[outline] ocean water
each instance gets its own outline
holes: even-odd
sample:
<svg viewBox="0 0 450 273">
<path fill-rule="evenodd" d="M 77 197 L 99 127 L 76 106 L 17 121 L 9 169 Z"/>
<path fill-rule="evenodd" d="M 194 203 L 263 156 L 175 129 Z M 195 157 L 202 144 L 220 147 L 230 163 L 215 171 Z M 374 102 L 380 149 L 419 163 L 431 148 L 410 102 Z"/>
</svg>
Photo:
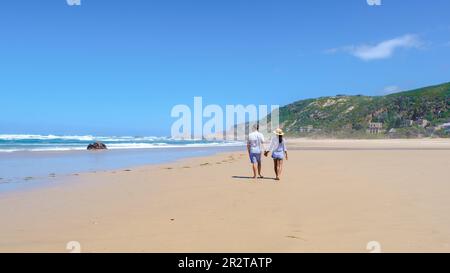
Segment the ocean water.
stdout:
<svg viewBox="0 0 450 273">
<path fill-rule="evenodd" d="M 166 137 L 144 136 L 93 136 L 89 135 L 81 136 L 68 136 L 46 135 L 12 135 L 0 134 L 0 153 L 6 153 L 22 151 L 65 151 L 86 150 L 87 145 L 96 141 L 104 142 L 110 150 L 120 149 L 139 149 L 162 148 L 193 147 L 230 146 L 236 146 L 240 142 L 233 142 L 197 140 L 178 140 Z"/>
<path fill-rule="evenodd" d="M 103 136 L 99 137 L 89 136 L 21 135 L 0 135 L 0 192 L 15 189 L 27 188 L 46 183 L 38 183 L 53 181 L 63 177 L 71 176 L 78 173 L 114 170 L 124 168 L 169 162 L 185 158 L 211 155 L 222 152 L 241 150 L 244 148 L 242 142 L 228 142 L 197 140 L 176 140 L 164 137 L 159 137 Z M 104 151 L 87 151 L 87 145 L 95 141 L 100 141 L 106 144 L 109 149 Z"/>
</svg>

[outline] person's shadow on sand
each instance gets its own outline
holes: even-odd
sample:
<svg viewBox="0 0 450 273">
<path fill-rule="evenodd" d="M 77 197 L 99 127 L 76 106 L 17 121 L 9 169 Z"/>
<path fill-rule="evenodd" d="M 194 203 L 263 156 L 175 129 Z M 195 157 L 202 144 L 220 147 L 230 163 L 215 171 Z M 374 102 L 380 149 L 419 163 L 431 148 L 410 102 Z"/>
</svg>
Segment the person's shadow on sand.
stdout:
<svg viewBox="0 0 450 273">
<path fill-rule="evenodd" d="M 249 179 L 253 180 L 255 178 L 248 176 L 232 176 L 233 179 Z M 263 180 L 276 180 L 273 178 L 268 177 L 264 177 L 262 178 L 258 178 L 256 179 Z"/>
</svg>

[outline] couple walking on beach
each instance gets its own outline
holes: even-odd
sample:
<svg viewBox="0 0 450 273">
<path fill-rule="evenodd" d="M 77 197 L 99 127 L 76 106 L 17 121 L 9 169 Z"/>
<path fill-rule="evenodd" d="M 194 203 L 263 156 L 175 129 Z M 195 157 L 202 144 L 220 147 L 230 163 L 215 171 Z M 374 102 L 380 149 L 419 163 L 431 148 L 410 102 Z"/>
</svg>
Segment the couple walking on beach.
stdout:
<svg viewBox="0 0 450 273">
<path fill-rule="evenodd" d="M 253 127 L 253 131 L 249 134 L 247 144 L 247 148 L 250 159 L 252 166 L 254 179 L 258 178 L 264 178 L 261 172 L 262 166 L 261 158 L 264 150 L 264 155 L 266 158 L 271 151 L 274 164 L 274 169 L 276 177 L 275 180 L 280 180 L 282 172 L 284 159 L 288 160 L 288 156 L 287 151 L 285 140 L 283 139 L 284 133 L 280 128 L 276 129 L 270 143 L 269 149 L 265 149 L 265 142 L 264 135 L 259 132 L 259 126 L 258 124 Z"/>
</svg>

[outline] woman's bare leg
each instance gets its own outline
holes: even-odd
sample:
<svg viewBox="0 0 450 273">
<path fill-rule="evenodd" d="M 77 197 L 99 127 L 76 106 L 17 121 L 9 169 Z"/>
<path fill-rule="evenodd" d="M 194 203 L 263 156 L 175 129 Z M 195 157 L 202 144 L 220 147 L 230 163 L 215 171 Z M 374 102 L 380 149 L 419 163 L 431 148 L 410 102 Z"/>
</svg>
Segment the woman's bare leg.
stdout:
<svg viewBox="0 0 450 273">
<path fill-rule="evenodd" d="M 278 176 L 281 177 L 283 168 L 283 160 L 278 160 Z"/>
<path fill-rule="evenodd" d="M 276 178 L 274 179 L 279 180 L 279 168 L 280 160 L 276 159 L 274 159 L 274 168 L 276 176 Z"/>
<path fill-rule="evenodd" d="M 277 179 L 278 177 L 278 166 L 277 159 L 273 159 L 274 163 L 274 172 L 275 172 Z"/>
</svg>

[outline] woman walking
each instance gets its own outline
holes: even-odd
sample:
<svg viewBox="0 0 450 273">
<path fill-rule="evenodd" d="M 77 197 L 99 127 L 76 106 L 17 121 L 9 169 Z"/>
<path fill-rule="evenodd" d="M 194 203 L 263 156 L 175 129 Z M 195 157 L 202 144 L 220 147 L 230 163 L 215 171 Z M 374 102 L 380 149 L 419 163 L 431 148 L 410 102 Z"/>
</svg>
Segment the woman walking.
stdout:
<svg viewBox="0 0 450 273">
<path fill-rule="evenodd" d="M 288 160 L 288 155 L 285 141 L 283 138 L 284 134 L 283 130 L 279 128 L 274 131 L 275 136 L 272 138 L 271 143 L 269 150 L 271 153 L 272 151 L 272 157 L 274 161 L 274 169 L 276 176 L 275 180 L 280 180 L 283 168 L 283 161 L 284 159 Z M 264 153 L 267 157 L 268 152 Z"/>
</svg>

